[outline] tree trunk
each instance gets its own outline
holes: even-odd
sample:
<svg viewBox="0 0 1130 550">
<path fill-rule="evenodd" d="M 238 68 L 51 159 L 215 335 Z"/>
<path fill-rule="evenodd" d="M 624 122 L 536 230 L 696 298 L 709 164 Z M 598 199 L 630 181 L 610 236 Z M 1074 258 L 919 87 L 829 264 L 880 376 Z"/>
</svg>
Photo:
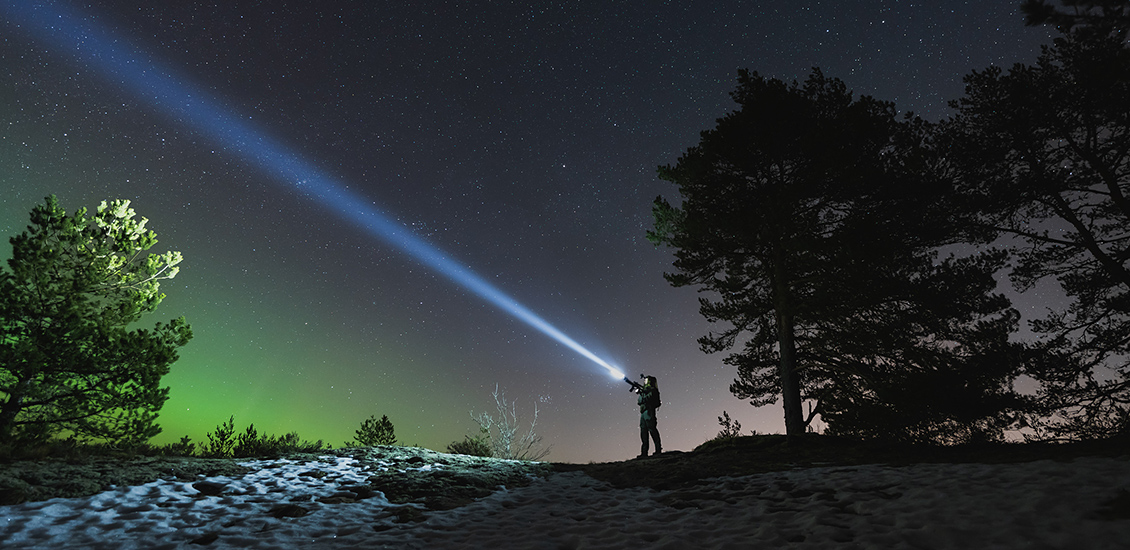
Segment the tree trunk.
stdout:
<svg viewBox="0 0 1130 550">
<path fill-rule="evenodd" d="M 778 340 L 780 351 L 779 375 L 781 382 L 782 399 L 784 408 L 785 425 L 787 438 L 791 440 L 805 434 L 805 423 L 803 415 L 799 377 L 797 371 L 793 319 L 790 313 L 778 310 L 777 315 Z"/>
<path fill-rule="evenodd" d="M 29 385 L 29 380 L 20 380 L 13 388 L 6 401 L 0 407 L 0 442 L 6 442 L 10 440 L 12 436 L 12 430 L 15 424 L 16 417 L 21 410 L 24 397 L 26 395 Z"/>
<path fill-rule="evenodd" d="M 787 440 L 793 440 L 805 434 L 805 425 L 801 400 L 800 380 L 797 372 L 795 339 L 794 334 L 795 323 L 786 261 L 787 254 L 784 248 L 778 244 L 774 247 L 772 279 L 779 350 L 778 376 L 780 377 Z"/>
</svg>

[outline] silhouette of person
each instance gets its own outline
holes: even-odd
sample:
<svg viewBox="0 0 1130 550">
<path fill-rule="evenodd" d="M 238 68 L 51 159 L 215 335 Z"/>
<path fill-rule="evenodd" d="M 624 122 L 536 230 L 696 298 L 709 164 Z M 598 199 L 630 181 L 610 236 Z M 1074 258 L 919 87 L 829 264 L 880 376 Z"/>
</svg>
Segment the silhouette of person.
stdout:
<svg viewBox="0 0 1130 550">
<path fill-rule="evenodd" d="M 648 456 L 649 444 L 649 435 L 655 444 L 655 455 L 661 454 L 662 450 L 661 440 L 657 425 L 656 409 L 661 405 L 660 396 L 656 376 L 646 376 L 644 385 L 637 390 L 638 396 L 637 402 L 640 410 L 640 422 L 641 454 L 636 458 L 643 458 Z"/>
</svg>

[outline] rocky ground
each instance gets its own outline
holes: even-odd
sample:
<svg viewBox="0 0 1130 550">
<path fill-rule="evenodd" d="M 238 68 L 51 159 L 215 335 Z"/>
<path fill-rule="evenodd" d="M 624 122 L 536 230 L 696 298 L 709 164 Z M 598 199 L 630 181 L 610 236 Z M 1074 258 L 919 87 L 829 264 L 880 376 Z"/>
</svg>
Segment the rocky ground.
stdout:
<svg viewBox="0 0 1130 550">
<path fill-rule="evenodd" d="M 758 436 L 708 443 L 691 452 L 670 452 L 656 457 L 618 462 L 586 464 L 557 464 L 510 461 L 441 453 L 417 447 L 376 447 L 346 448 L 314 454 L 285 457 L 297 461 L 334 461 L 338 457 L 351 457 L 359 462 L 357 469 L 367 471 L 367 482 L 350 488 L 351 496 L 320 495 L 315 498 L 366 498 L 380 490 L 392 504 L 416 503 L 431 511 L 458 507 L 490 494 L 500 486 L 513 487 L 527 485 L 532 477 L 556 471 L 581 471 L 619 487 L 644 486 L 662 490 L 689 487 L 701 479 L 818 466 L 861 464 L 902 464 L 932 462 L 1018 462 L 1042 459 L 1066 460 L 1079 456 L 1125 456 L 1130 450 L 1124 442 L 1066 445 L 995 445 L 939 449 L 861 443 L 816 436 L 788 443 L 783 436 Z M 215 476 L 240 477 L 258 464 L 247 459 L 212 459 L 169 457 L 142 457 L 126 458 L 88 457 L 0 463 L 0 505 L 49 499 L 90 496 L 116 486 L 140 485 L 162 478 L 196 482 L 199 492 L 223 491 L 223 487 L 211 487 L 202 479 Z M 420 468 L 430 464 L 440 467 Z"/>
<path fill-rule="evenodd" d="M 210 476 L 241 475 L 249 470 L 232 460 L 170 457 L 141 457 L 135 458 L 88 457 L 82 458 L 14 461 L 0 464 L 0 506 L 30 501 L 39 501 L 57 497 L 68 498 L 88 496 L 101 492 L 113 486 L 127 486 L 147 483 L 162 478 L 172 478 L 188 481 Z"/>
<path fill-rule="evenodd" d="M 0 462 L 0 484 L 9 506 L 0 506 L 0 545 L 37 549 L 148 550 L 154 548 L 353 548 L 624 548 L 642 543 L 664 548 L 846 548 L 1065 548 L 1122 549 L 1130 538 L 1130 445 L 1116 442 L 1084 445 L 995 445 L 940 449 L 870 444 L 817 436 L 790 442 L 779 436 L 759 436 L 712 442 L 690 452 L 668 452 L 658 457 L 597 464 L 553 464 L 507 461 L 445 454 L 411 447 L 367 447 L 284 457 L 219 461 L 194 459 L 102 458 Z M 33 502 L 53 495 L 77 497 Z"/>
<path fill-rule="evenodd" d="M 810 434 L 790 442 L 782 435 L 748 436 L 704 443 L 692 452 L 669 452 L 655 457 L 617 462 L 589 464 L 554 464 L 557 471 L 581 470 L 593 477 L 606 481 L 618 488 L 643 486 L 659 490 L 686 488 L 703 479 L 779 471 L 810 467 L 872 464 L 903 465 L 923 463 L 1013 463 L 1048 459 L 1064 461 L 1083 456 L 1103 456 L 1116 457 L 1130 455 L 1130 443 L 1127 439 L 1071 444 L 991 444 L 950 447 L 917 446 L 866 442 Z"/>
<path fill-rule="evenodd" d="M 546 475 L 552 467 L 545 463 L 510 461 L 441 453 L 417 447 L 361 447 L 336 449 L 315 454 L 286 456 L 288 460 L 334 462 L 339 457 L 350 457 L 358 461 L 357 469 L 368 472 L 367 484 L 350 487 L 354 499 L 366 498 L 380 490 L 390 502 L 397 504 L 413 502 L 433 510 L 454 508 L 490 494 L 500 486 L 514 487 L 528 484 L 532 475 Z M 165 457 L 106 458 L 105 457 L 0 462 L 0 506 L 60 497 L 67 498 L 89 496 L 116 486 L 139 485 L 160 479 L 195 480 L 194 487 L 203 494 L 223 492 L 224 487 L 214 487 L 202 478 L 217 476 L 240 477 L 261 462 L 248 459 L 214 459 Z M 340 495 L 319 495 L 318 499 L 347 498 Z M 307 475 L 316 477 L 322 473 L 312 468 Z M 429 469 L 420 468 L 427 465 L 440 465 Z"/>
</svg>

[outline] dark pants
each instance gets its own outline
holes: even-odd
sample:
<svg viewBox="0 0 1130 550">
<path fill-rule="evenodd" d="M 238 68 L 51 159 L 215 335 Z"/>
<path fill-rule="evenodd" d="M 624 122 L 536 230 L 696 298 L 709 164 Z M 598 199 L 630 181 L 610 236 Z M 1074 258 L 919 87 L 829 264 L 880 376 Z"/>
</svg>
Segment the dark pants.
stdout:
<svg viewBox="0 0 1130 550">
<path fill-rule="evenodd" d="M 641 415 L 640 423 L 641 451 L 641 455 L 647 456 L 649 448 L 649 435 L 655 444 L 656 454 L 660 453 L 662 448 L 660 435 L 657 429 L 657 421 L 654 417 L 648 419 Z"/>
</svg>

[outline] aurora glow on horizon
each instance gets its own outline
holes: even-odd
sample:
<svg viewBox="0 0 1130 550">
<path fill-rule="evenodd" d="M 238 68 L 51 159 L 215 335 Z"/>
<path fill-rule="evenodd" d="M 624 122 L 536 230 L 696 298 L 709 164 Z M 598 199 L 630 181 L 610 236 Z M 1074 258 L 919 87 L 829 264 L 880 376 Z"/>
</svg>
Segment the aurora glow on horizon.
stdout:
<svg viewBox="0 0 1130 550">
<path fill-rule="evenodd" d="M 812 66 L 843 81 L 858 95 L 870 95 L 934 121 L 944 117 L 969 71 L 1033 61 L 1055 30 L 1024 27 L 1017 0 L 829 3 L 811 0 L 772 4 L 730 0 L 705 3 L 601 0 L 496 2 L 330 0 L 326 2 L 155 2 L 144 0 L 0 0 L 0 239 L 16 235 L 27 226 L 29 210 L 53 194 L 67 211 L 125 198 L 160 239 L 153 252 L 178 251 L 185 256 L 179 276 L 160 285 L 167 298 L 143 324 L 184 316 L 195 335 L 161 383 L 171 388 L 153 444 L 198 441 L 234 414 L 236 427 L 342 445 L 366 417 L 388 415 L 401 441 L 437 450 L 478 431 L 468 412 L 491 410 L 496 385 L 526 418 L 538 407 L 537 433 L 553 446 L 551 461 L 580 462 L 621 460 L 639 454 L 638 409 L 619 372 L 656 374 L 664 394 L 659 424 L 666 449 L 689 450 L 718 433 L 717 418 L 725 411 L 746 428 L 770 434 L 783 430 L 780 406 L 751 407 L 727 390 L 736 373 L 721 354 L 703 354 L 696 339 L 719 328 L 702 318 L 695 292 L 667 284 L 672 252 L 646 241 L 653 198 L 678 193 L 654 171 L 672 162 L 736 106 L 730 95 L 741 67 L 784 80 L 804 80 Z M 1047 303 L 1033 303 L 1027 311 L 1039 316 Z"/>
<path fill-rule="evenodd" d="M 201 90 L 171 75 L 175 72 L 119 45 L 122 41 L 60 10 L 43 5 L 33 7 L 19 2 L 4 2 L 5 11 L 29 24 L 45 44 L 67 50 L 108 79 L 112 75 L 122 79 L 122 87 L 128 92 L 217 143 L 226 150 L 272 175 L 276 181 L 288 184 L 307 197 L 318 202 L 332 212 L 391 244 L 465 288 L 607 370 L 614 379 L 624 378 L 624 373 L 439 249 L 416 235 L 359 194 L 349 191 L 347 187 L 248 122 L 221 107 L 220 103 Z"/>
</svg>

